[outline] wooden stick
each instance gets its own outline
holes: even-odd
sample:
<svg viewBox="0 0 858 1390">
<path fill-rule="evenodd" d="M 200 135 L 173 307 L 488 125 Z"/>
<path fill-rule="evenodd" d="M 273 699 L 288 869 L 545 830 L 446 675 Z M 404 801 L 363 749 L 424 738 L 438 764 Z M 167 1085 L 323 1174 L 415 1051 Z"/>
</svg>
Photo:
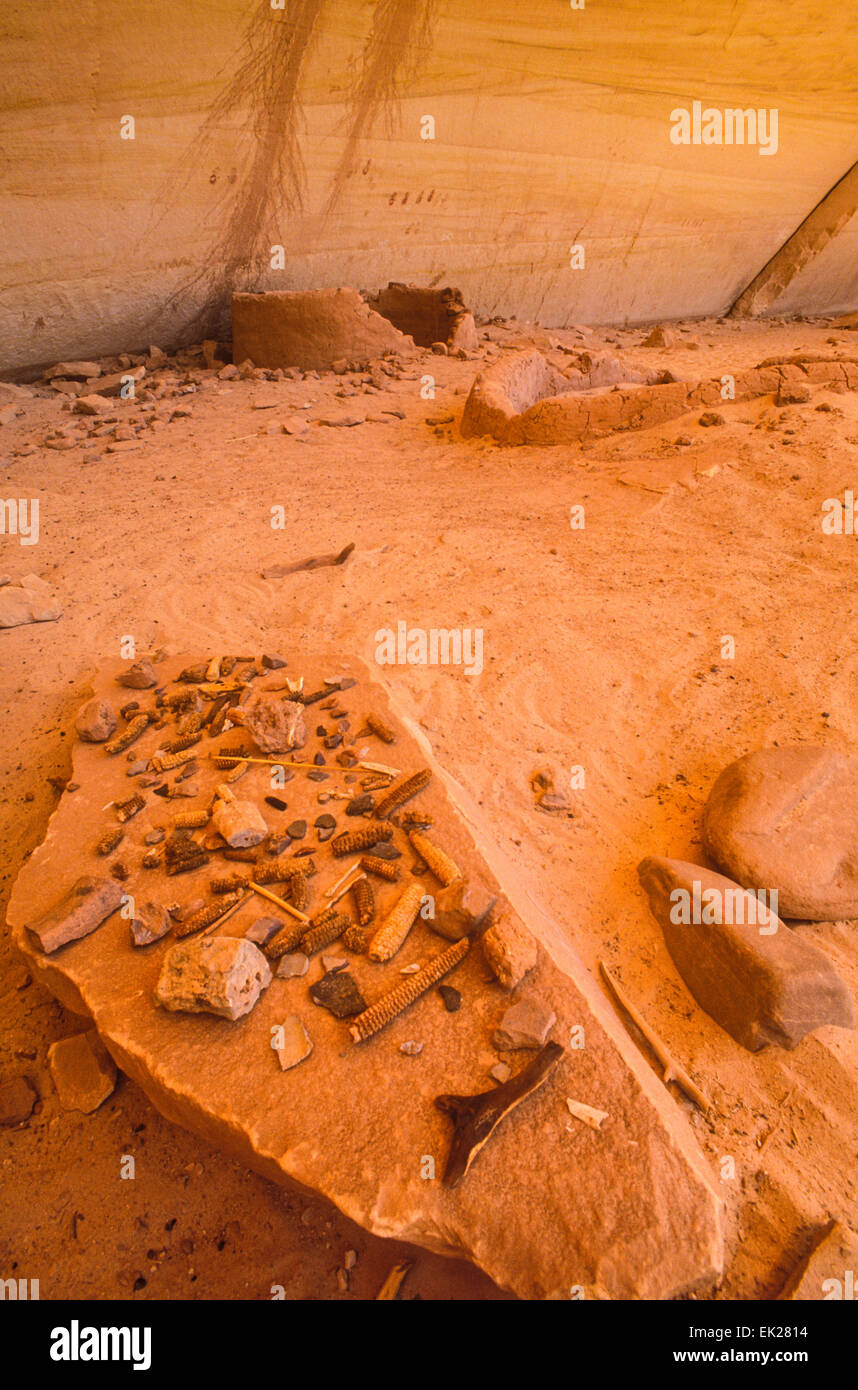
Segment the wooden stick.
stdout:
<svg viewBox="0 0 858 1390">
<path fill-rule="evenodd" d="M 528 1066 L 500 1086 L 490 1091 L 471 1096 L 441 1095 L 434 1100 L 436 1107 L 451 1116 L 454 1122 L 454 1135 L 443 1179 L 443 1186 L 455 1187 L 466 1174 L 474 1158 L 506 1115 L 543 1084 L 562 1056 L 564 1049 L 557 1042 L 548 1042 Z"/>
<path fill-rule="evenodd" d="M 273 893 L 251 881 L 248 886 L 255 892 L 282 909 L 295 918 L 302 922 L 309 924 L 311 919 L 305 914 Z"/>
<path fill-rule="evenodd" d="M 240 753 L 233 755 L 226 753 L 219 754 L 213 753 L 202 755 L 194 753 L 190 756 L 202 756 L 210 760 L 225 762 L 244 763 L 284 768 L 284 770 L 292 768 L 331 772 L 341 777 L 354 768 L 335 768 L 328 765 L 273 759 L 266 759 L 250 757 L 242 757 Z M 398 771 L 377 764 L 358 761 L 353 766 L 362 770 L 376 771 L 393 776 L 399 775 Z"/>
<path fill-rule="evenodd" d="M 673 1080 L 689 1098 L 706 1114 L 711 1110 L 711 1103 L 672 1056 L 663 1042 L 624 995 L 605 963 L 600 960 L 599 965 L 603 977 L 616 1001 L 632 1020 L 651 1047 L 663 1069 L 663 1080 L 666 1085 Z"/>
</svg>

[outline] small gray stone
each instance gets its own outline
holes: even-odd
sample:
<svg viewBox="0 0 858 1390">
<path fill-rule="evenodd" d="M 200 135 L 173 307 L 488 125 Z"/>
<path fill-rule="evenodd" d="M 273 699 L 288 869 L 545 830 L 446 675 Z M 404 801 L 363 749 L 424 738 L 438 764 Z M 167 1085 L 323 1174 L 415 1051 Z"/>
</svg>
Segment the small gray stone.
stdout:
<svg viewBox="0 0 858 1390">
<path fill-rule="evenodd" d="M 493 1036 L 494 1045 L 503 1050 L 512 1050 L 524 1048 L 539 1048 L 543 1047 L 556 1020 L 556 1015 L 539 1000 L 531 996 L 527 996 L 507 1010 Z"/>
<path fill-rule="evenodd" d="M 245 933 L 245 939 L 249 940 L 262 947 L 280 930 L 283 925 L 282 921 L 271 916 L 264 915 L 259 917 Z"/>
<path fill-rule="evenodd" d="M 138 947 L 151 944 L 161 939 L 170 931 L 172 924 L 169 914 L 164 907 L 151 902 L 146 902 L 130 922 L 132 944 Z"/>
<path fill-rule="evenodd" d="M 287 953 L 280 957 L 276 974 L 277 978 L 296 978 L 304 976 L 307 972 L 309 964 L 309 957 L 301 952 Z"/>
<path fill-rule="evenodd" d="M 416 1056 L 423 1052 L 424 1047 L 424 1043 L 411 1040 L 409 1040 L 402 1043 L 399 1049 L 401 1053 L 410 1056 Z"/>
</svg>

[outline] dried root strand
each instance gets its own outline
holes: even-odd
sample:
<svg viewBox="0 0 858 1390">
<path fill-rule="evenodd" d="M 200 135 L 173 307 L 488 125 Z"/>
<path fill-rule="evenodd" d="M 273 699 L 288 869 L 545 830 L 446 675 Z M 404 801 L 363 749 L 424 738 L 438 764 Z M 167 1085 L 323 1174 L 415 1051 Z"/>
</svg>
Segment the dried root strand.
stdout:
<svg viewBox="0 0 858 1390">
<path fill-rule="evenodd" d="M 387 744 L 391 744 L 395 742 L 395 732 L 378 717 L 375 714 L 371 713 L 366 716 L 366 725 L 377 737 Z"/>
<path fill-rule="evenodd" d="M 175 938 L 182 938 L 214 925 L 228 912 L 243 899 L 243 893 L 236 893 L 230 898 L 224 898 L 222 902 L 209 905 L 193 915 L 184 922 L 177 925 L 174 930 Z"/>
<path fill-rule="evenodd" d="M 431 779 L 432 774 L 429 769 L 423 769 L 399 783 L 392 786 L 385 796 L 381 798 L 375 809 L 375 815 L 378 820 L 385 820 L 391 813 L 426 787 Z"/>
<path fill-rule="evenodd" d="M 462 878 L 462 873 L 457 864 L 442 850 L 437 846 L 421 831 L 414 830 L 410 832 L 409 839 L 414 849 L 435 876 L 445 887 Z"/>
<path fill-rule="evenodd" d="M 146 804 L 144 797 L 137 792 L 132 796 L 124 801 L 115 803 L 115 808 L 117 817 L 122 823 L 126 822 L 136 815 L 143 809 Z"/>
<path fill-rule="evenodd" d="M 208 824 L 211 814 L 209 810 L 191 810 L 176 814 L 173 818 L 173 827 L 190 829 L 201 828 Z"/>
<path fill-rule="evenodd" d="M 391 882 L 397 881 L 399 877 L 399 869 L 395 863 L 372 855 L 366 855 L 361 858 L 359 866 L 367 872 Z"/>
<path fill-rule="evenodd" d="M 367 928 L 352 924 L 341 937 L 341 944 L 351 951 L 356 954 L 365 954 L 368 948 L 370 934 Z"/>
<path fill-rule="evenodd" d="M 365 876 L 355 881 L 351 886 L 357 916 L 360 927 L 367 927 L 372 921 L 375 914 L 375 902 L 372 884 Z"/>
<path fill-rule="evenodd" d="M 303 936 L 300 941 L 300 950 L 309 956 L 338 940 L 352 924 L 351 920 L 346 914 L 335 912 L 329 920 L 321 921 L 310 928 Z"/>
<path fill-rule="evenodd" d="M 96 852 L 102 856 L 106 856 L 112 853 L 123 839 L 125 834 L 124 830 L 120 828 L 114 828 L 104 834 L 97 843 L 96 848 Z"/>
<path fill-rule="evenodd" d="M 381 826 L 377 827 L 368 827 L 340 834 L 331 841 L 331 846 L 334 857 L 341 858 L 348 854 L 368 849 L 380 841 L 388 841 L 392 839 L 393 833 L 393 826 Z"/>
<path fill-rule="evenodd" d="M 126 750 L 140 737 L 149 724 L 149 716 L 144 714 L 134 717 L 120 734 L 104 744 L 105 752 L 110 755 L 114 755 Z"/>
<path fill-rule="evenodd" d="M 371 1038 L 445 976 L 465 958 L 470 946 L 469 938 L 463 938 L 434 957 L 418 972 L 399 984 L 361 1014 L 356 1017 L 350 1029 L 353 1041 L 357 1043 Z"/>
<path fill-rule="evenodd" d="M 378 930 L 373 937 L 369 947 L 369 958 L 378 962 L 385 962 L 392 958 L 401 947 L 410 931 L 419 910 L 424 893 L 423 887 L 416 883 L 411 883 L 404 890 Z"/>
</svg>

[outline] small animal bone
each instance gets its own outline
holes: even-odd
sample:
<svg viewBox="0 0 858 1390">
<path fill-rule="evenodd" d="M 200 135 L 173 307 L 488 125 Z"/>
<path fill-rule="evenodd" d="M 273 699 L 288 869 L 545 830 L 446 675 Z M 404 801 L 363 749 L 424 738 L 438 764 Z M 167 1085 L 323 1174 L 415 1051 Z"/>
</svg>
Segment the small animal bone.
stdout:
<svg viewBox="0 0 858 1390">
<path fill-rule="evenodd" d="M 565 1051 L 559 1043 L 549 1042 L 529 1065 L 502 1085 L 486 1092 L 470 1096 L 444 1094 L 436 1097 L 435 1106 L 452 1117 L 454 1124 L 454 1135 L 442 1181 L 444 1186 L 455 1187 L 464 1178 L 477 1154 L 506 1115 L 543 1084 Z"/>
<path fill-rule="evenodd" d="M 595 1130 L 599 1130 L 603 1122 L 610 1117 L 608 1113 L 568 1097 L 566 1097 L 566 1104 L 571 1115 Z"/>
<path fill-rule="evenodd" d="M 671 1080 L 677 1083 L 682 1091 L 707 1115 L 712 1105 L 704 1094 L 700 1091 L 682 1067 L 673 1059 L 666 1046 L 624 995 L 605 963 L 601 960 L 599 964 L 602 975 L 616 1001 L 628 1015 L 650 1045 L 663 1069 L 662 1078 L 666 1086 Z"/>
</svg>

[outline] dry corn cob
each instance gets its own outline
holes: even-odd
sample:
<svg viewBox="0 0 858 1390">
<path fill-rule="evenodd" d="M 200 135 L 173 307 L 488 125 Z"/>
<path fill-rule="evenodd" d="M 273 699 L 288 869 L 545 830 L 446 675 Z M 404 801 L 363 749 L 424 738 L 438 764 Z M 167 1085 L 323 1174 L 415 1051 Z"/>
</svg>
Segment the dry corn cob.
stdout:
<svg viewBox="0 0 858 1390">
<path fill-rule="evenodd" d="M 341 944 L 351 951 L 357 954 L 365 954 L 369 945 L 370 934 L 367 928 L 352 924 L 341 937 Z"/>
<path fill-rule="evenodd" d="M 195 854 L 175 859 L 166 864 L 166 873 L 171 876 L 190 871 L 208 865 L 210 856 L 199 848 Z"/>
<path fill-rule="evenodd" d="M 105 752 L 110 755 L 114 755 L 125 750 L 133 744 L 149 725 L 149 716 L 144 714 L 135 716 L 123 731 L 104 745 Z"/>
<path fill-rule="evenodd" d="M 388 726 L 376 715 L 371 713 L 366 716 L 366 724 L 370 730 L 386 744 L 392 744 L 395 740 L 395 732 Z"/>
<path fill-rule="evenodd" d="M 304 875 L 299 873 L 289 878 L 288 883 L 289 895 L 293 906 L 302 911 L 306 909 L 309 901 L 309 886 Z"/>
<path fill-rule="evenodd" d="M 194 759 L 197 755 L 192 751 L 186 751 L 169 754 L 152 756 L 151 765 L 153 771 L 160 772 L 170 771 L 180 767 Z"/>
<path fill-rule="evenodd" d="M 225 859 L 236 862 L 243 862 L 255 864 L 258 862 L 260 854 L 259 848 L 236 849 L 225 848 L 221 852 Z"/>
<path fill-rule="evenodd" d="M 115 803 L 116 815 L 121 822 L 125 822 L 129 820 L 143 809 L 146 803 L 144 799 L 138 792 L 131 797 L 124 801 Z"/>
<path fill-rule="evenodd" d="M 393 826 L 381 826 L 376 828 L 368 827 L 341 834 L 332 840 L 331 846 L 334 857 L 340 858 L 347 854 L 361 851 L 370 848 L 379 841 L 389 841 L 393 836 Z"/>
<path fill-rule="evenodd" d="M 250 765 L 248 761 L 244 760 L 233 767 L 226 775 L 225 779 L 227 783 L 235 783 L 243 777 L 248 770 Z"/>
<path fill-rule="evenodd" d="M 413 883 L 406 887 L 372 939 L 369 948 L 369 959 L 381 962 L 389 960 L 401 947 L 412 927 L 424 894 L 423 886 Z"/>
<path fill-rule="evenodd" d="M 365 927 L 372 922 L 375 912 L 375 903 L 372 885 L 366 877 L 362 877 L 350 885 L 360 927 Z"/>
<path fill-rule="evenodd" d="M 354 1042 L 365 1041 L 377 1033 L 459 964 L 468 952 L 470 944 L 468 938 L 463 938 L 434 957 L 417 973 L 395 987 L 356 1018 L 350 1028 L 351 1035 Z"/>
<path fill-rule="evenodd" d="M 233 893 L 246 887 L 249 883 L 249 875 L 233 874 L 228 876 L 217 876 L 210 881 L 209 888 L 212 893 L 218 895 Z"/>
<path fill-rule="evenodd" d="M 410 832 L 409 839 L 416 852 L 425 862 L 433 874 L 444 886 L 448 886 L 462 877 L 461 871 L 454 861 L 442 850 L 438 847 L 423 833 L 415 830 Z"/>
<path fill-rule="evenodd" d="M 172 739 L 164 745 L 164 749 L 167 754 L 173 754 L 181 752 L 192 747 L 201 741 L 202 734 L 198 733 L 192 733 Z"/>
<path fill-rule="evenodd" d="M 399 874 L 398 866 L 393 862 L 369 854 L 361 858 L 360 867 L 366 871 L 391 882 L 397 881 Z"/>
<path fill-rule="evenodd" d="M 375 810 L 376 819 L 384 820 L 396 809 L 423 789 L 431 779 L 432 775 L 430 769 L 423 769 L 398 784 L 394 785 L 378 803 Z"/>
<path fill-rule="evenodd" d="M 209 810 L 195 810 L 178 813 L 173 817 L 173 828 L 186 828 L 190 829 L 201 828 L 207 825 L 211 814 Z"/>
<path fill-rule="evenodd" d="M 239 903 L 244 895 L 236 892 L 231 898 L 224 898 L 222 902 L 212 904 L 194 914 L 184 922 L 177 925 L 174 930 L 175 938 L 182 938 L 210 926 L 214 925 L 228 911 Z"/>
<path fill-rule="evenodd" d="M 274 960 L 278 959 L 283 955 L 295 950 L 307 930 L 306 923 L 296 922 L 288 924 L 279 932 L 264 946 L 263 951 L 267 958 Z"/>
<path fill-rule="evenodd" d="M 96 851 L 99 855 L 104 856 L 109 855 L 117 847 L 124 837 L 125 832 L 120 828 L 115 828 L 105 833 L 96 844 Z"/>
<path fill-rule="evenodd" d="M 177 736 L 182 737 L 195 737 L 204 728 L 205 717 L 200 709 L 190 709 L 179 718 L 177 725 Z"/>
<path fill-rule="evenodd" d="M 196 693 L 191 690 L 182 690 L 169 693 L 161 699 L 160 704 L 165 708 L 177 711 L 184 709 L 195 702 L 196 698 Z"/>
<path fill-rule="evenodd" d="M 300 950 L 309 956 L 338 940 L 352 924 L 351 919 L 345 914 L 334 912 L 333 916 L 312 926 L 300 940 Z"/>
<path fill-rule="evenodd" d="M 160 851 L 156 848 L 150 848 L 144 855 L 142 859 L 142 867 L 149 869 L 159 867 L 161 860 Z"/>
<path fill-rule="evenodd" d="M 255 881 L 261 884 L 274 883 L 293 879 L 300 876 L 305 877 L 315 872 L 315 867 L 309 858 L 305 858 L 298 862 L 281 858 L 271 861 L 260 866 L 255 875 Z M 309 869 L 303 866 L 310 865 Z"/>
</svg>

